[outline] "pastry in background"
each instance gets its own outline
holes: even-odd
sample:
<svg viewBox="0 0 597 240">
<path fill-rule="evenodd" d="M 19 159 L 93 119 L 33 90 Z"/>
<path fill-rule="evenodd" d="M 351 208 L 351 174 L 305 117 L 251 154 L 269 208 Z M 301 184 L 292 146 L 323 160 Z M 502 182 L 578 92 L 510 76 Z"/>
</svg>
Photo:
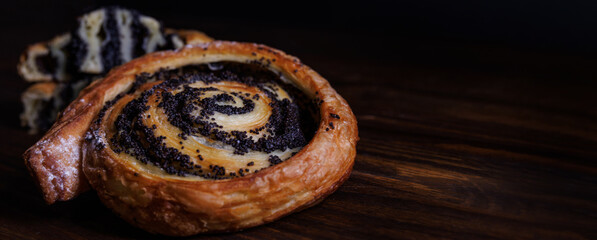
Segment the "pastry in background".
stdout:
<svg viewBox="0 0 597 240">
<path fill-rule="evenodd" d="M 57 116 L 70 102 L 78 96 L 79 92 L 93 81 L 101 78 L 114 67 L 151 52 L 162 50 L 177 49 L 187 44 L 203 43 L 214 40 L 199 31 L 165 29 L 159 21 L 151 17 L 140 14 L 136 11 L 117 7 L 107 7 L 95 10 L 79 17 L 76 27 L 70 32 L 62 34 L 49 41 L 37 43 L 28 47 L 21 57 L 17 68 L 20 75 L 25 81 L 35 83 L 22 94 L 22 99 L 24 110 L 20 117 L 22 125 L 28 127 L 31 133 L 44 132 L 51 127 Z"/>
</svg>

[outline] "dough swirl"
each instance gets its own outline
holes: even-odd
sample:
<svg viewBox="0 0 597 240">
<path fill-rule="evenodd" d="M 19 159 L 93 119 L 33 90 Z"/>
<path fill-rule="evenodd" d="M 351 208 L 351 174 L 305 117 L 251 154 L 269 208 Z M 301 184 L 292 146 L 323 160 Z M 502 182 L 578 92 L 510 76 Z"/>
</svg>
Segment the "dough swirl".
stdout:
<svg viewBox="0 0 597 240">
<path fill-rule="evenodd" d="M 98 139 L 97 147 L 102 148 L 106 145 L 121 157 L 147 164 L 146 170 L 152 172 L 161 172 L 180 177 L 197 176 L 203 179 L 223 179 L 240 177 L 280 163 L 299 151 L 315 133 L 315 108 L 310 100 L 299 90 L 290 84 L 282 82 L 281 78 L 257 64 L 230 62 L 215 62 L 206 64 L 187 66 L 181 69 L 161 71 L 153 74 L 145 73 L 137 75 L 133 88 L 125 95 L 119 96 L 101 111 L 92 131 Z"/>
</svg>

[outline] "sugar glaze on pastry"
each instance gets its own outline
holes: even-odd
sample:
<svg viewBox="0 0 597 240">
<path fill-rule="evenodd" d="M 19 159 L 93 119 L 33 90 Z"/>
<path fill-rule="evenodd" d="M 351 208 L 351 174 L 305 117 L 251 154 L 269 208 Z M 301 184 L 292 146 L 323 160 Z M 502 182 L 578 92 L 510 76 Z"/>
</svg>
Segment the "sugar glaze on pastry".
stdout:
<svg viewBox="0 0 597 240">
<path fill-rule="evenodd" d="M 42 182 L 42 189 L 73 180 L 72 176 L 84 177 L 105 205 L 131 224 L 153 233 L 176 236 L 185 236 L 208 232 L 235 231 L 273 221 L 283 216 L 316 204 L 339 187 L 349 176 L 354 162 L 358 132 L 355 117 L 345 100 L 318 74 L 295 58 L 277 50 L 258 44 L 216 41 L 211 43 L 188 45 L 179 50 L 153 53 L 131 61 L 109 73 L 103 80 L 93 83 L 69 106 L 55 125 L 40 141 L 25 153 L 25 160 L 34 175 L 45 176 L 54 169 L 80 162 L 80 169 L 70 168 L 69 175 Z M 55 149 L 80 150 L 80 155 L 69 155 Z"/>
</svg>

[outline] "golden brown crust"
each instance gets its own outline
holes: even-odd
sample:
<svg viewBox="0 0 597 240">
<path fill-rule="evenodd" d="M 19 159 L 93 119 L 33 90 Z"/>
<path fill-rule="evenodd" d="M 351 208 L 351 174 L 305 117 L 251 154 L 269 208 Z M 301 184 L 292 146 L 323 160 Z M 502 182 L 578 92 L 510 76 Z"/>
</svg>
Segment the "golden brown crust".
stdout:
<svg viewBox="0 0 597 240">
<path fill-rule="evenodd" d="M 233 231 L 269 222 L 290 213 L 312 205 L 337 189 L 349 175 L 354 162 L 358 133 L 356 119 L 346 101 L 336 93 L 327 81 L 297 59 L 277 50 L 262 45 L 217 41 L 211 43 L 188 46 L 180 50 L 153 53 L 132 61 L 111 71 L 104 80 L 91 86 L 67 108 L 63 116 L 38 145 L 54 144 L 68 136 L 74 149 L 80 148 L 84 174 L 103 202 L 130 223 L 150 232 L 176 236 L 183 236 L 206 232 Z M 320 124 L 317 132 L 309 144 L 288 160 L 250 175 L 226 180 L 198 181 L 191 179 L 170 178 L 154 173 L 145 172 L 137 166 L 118 157 L 109 147 L 97 148 L 98 141 L 83 141 L 84 132 L 90 127 L 91 122 L 102 106 L 118 94 L 129 89 L 136 75 L 143 72 L 155 72 L 162 68 L 175 68 L 186 65 L 222 61 L 261 61 L 270 61 L 270 69 L 280 72 L 312 98 L 321 99 L 320 110 Z M 40 147 L 36 145 L 26 152 L 25 158 L 29 160 L 32 152 L 39 151 Z M 330 122 L 334 123 L 334 129 L 330 131 L 325 130 Z M 332 118 L 331 113 L 337 114 L 341 119 Z"/>
<path fill-rule="evenodd" d="M 181 37 L 181 38 L 185 39 L 186 44 L 196 44 L 210 42 L 215 40 L 202 32 L 194 30 L 190 30 L 170 29 L 165 29 L 165 33 L 167 34 L 174 33 Z"/>
</svg>

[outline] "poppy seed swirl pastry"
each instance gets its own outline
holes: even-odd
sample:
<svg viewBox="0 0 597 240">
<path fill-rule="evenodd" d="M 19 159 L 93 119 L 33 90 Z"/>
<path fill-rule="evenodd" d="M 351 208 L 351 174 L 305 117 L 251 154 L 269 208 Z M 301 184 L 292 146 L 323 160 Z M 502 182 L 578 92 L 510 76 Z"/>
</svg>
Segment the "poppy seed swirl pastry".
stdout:
<svg viewBox="0 0 597 240">
<path fill-rule="evenodd" d="M 59 167 L 66 163 L 82 161 L 83 175 L 105 205 L 131 224 L 153 233 L 175 236 L 185 236 L 207 232 L 235 231 L 269 222 L 295 211 L 314 205 L 337 189 L 349 176 L 354 162 L 358 133 L 356 119 L 347 103 L 330 85 L 327 81 L 297 59 L 277 50 L 258 44 L 217 41 L 209 43 L 186 46 L 179 50 L 152 53 L 125 64 L 108 74 L 103 80 L 93 83 L 70 105 L 46 136 L 24 154 L 30 169 L 36 169 L 31 160 L 42 157 L 50 162 L 45 165 Z M 64 156 L 71 157 L 73 161 L 64 161 Z M 80 156 L 71 153 L 80 149 Z"/>
<path fill-rule="evenodd" d="M 22 99 L 24 111 L 20 116 L 22 125 L 29 127 L 31 133 L 42 132 L 50 128 L 59 112 L 63 110 L 73 99 L 77 97 L 79 92 L 93 81 L 101 78 L 114 67 L 127 62 L 135 58 L 154 51 L 177 49 L 187 44 L 203 43 L 214 40 L 199 31 L 165 29 L 159 21 L 151 17 L 143 15 L 136 11 L 118 7 L 105 7 L 87 13 L 79 17 L 73 30 L 58 36 L 49 41 L 37 43 L 28 47 L 21 56 L 17 69 L 20 76 L 27 82 L 38 82 L 27 89 L 22 95 Z"/>
<path fill-rule="evenodd" d="M 19 74 L 25 81 L 32 82 L 49 81 L 66 82 L 86 74 L 105 74 L 112 68 L 127 62 L 135 58 L 154 51 L 176 49 L 188 44 L 205 42 L 213 40 L 200 32 L 191 30 L 179 30 L 165 29 L 157 19 L 141 14 L 137 11 L 118 7 L 105 7 L 94 10 L 77 18 L 76 25 L 72 31 L 58 35 L 49 41 L 32 44 L 21 56 L 17 69 Z"/>
</svg>

